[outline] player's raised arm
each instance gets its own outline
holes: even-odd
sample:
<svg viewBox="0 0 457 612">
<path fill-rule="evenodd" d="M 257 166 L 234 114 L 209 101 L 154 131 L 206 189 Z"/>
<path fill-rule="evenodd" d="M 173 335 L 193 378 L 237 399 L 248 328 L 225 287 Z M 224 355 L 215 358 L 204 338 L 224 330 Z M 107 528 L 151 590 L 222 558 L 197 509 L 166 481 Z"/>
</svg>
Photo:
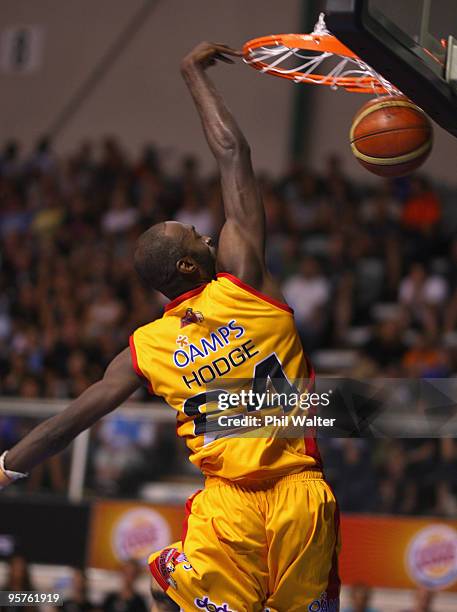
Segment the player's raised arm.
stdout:
<svg viewBox="0 0 457 612">
<path fill-rule="evenodd" d="M 7 452 L 0 470 L 0 489 L 16 478 L 14 473 L 22 473 L 27 472 L 42 461 L 64 449 L 80 432 L 88 428 L 105 415 L 116 408 L 129 397 L 140 386 L 141 382 L 133 367 L 128 347 L 120 353 L 109 365 L 102 379 L 91 386 L 76 399 L 62 412 L 48 419 L 36 427 L 11 449 Z"/>
<path fill-rule="evenodd" d="M 252 167 L 249 146 L 238 125 L 206 72 L 207 68 L 219 61 L 230 63 L 234 61 L 228 56 L 240 56 L 241 52 L 233 50 L 225 45 L 204 42 L 200 44 L 183 59 L 181 68 L 184 79 L 191 93 L 200 116 L 207 141 L 219 167 L 220 172 L 226 222 L 220 234 L 217 263 L 218 271 L 231 272 L 246 282 L 261 290 L 278 295 L 278 290 L 274 287 L 265 267 L 265 218 L 263 204 Z"/>
</svg>

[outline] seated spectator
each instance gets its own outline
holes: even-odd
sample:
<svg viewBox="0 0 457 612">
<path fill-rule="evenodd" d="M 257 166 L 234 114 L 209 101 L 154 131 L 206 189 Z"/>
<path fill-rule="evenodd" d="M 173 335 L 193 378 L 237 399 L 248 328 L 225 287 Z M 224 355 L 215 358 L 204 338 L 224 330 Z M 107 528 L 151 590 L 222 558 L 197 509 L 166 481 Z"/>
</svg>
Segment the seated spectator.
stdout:
<svg viewBox="0 0 457 612">
<path fill-rule="evenodd" d="M 87 592 L 87 579 L 83 570 L 77 568 L 73 571 L 72 582 L 72 589 L 71 596 L 67 599 L 64 602 L 61 609 L 65 612 L 91 612 L 95 607 L 89 599 Z"/>
<path fill-rule="evenodd" d="M 422 304 L 431 305 L 439 305 L 446 299 L 448 286 L 445 278 L 437 275 L 432 275 L 428 276 L 423 265 L 419 263 L 416 263 L 411 266 L 408 276 L 404 278 L 400 285 L 399 294 L 399 300 L 404 304 L 411 307 L 418 306 Z"/>
<path fill-rule="evenodd" d="M 419 587 L 414 593 L 414 606 L 401 612 L 433 612 L 433 601 L 436 596 L 436 592 L 428 590 L 423 587 Z"/>
<path fill-rule="evenodd" d="M 330 287 L 328 279 L 322 274 L 317 260 L 311 257 L 306 257 L 301 264 L 299 273 L 291 277 L 283 284 L 282 289 L 287 303 L 294 309 L 296 325 L 309 352 L 315 346 L 325 323 L 325 309 L 330 297 Z"/>
<path fill-rule="evenodd" d="M 209 236 L 213 236 L 214 234 L 215 225 L 213 216 L 210 210 L 205 206 L 203 206 L 197 195 L 192 192 L 185 194 L 181 209 L 175 214 L 175 220 L 187 225 L 194 226 L 200 235 Z"/>
<path fill-rule="evenodd" d="M 285 192 L 286 198 L 286 209 L 288 220 L 289 229 L 292 233 L 303 232 L 309 232 L 317 230 L 319 226 L 319 219 L 322 202 L 322 199 L 317 178 L 314 174 L 302 171 L 289 186 Z"/>
<path fill-rule="evenodd" d="M 88 205 L 88 201 L 80 195 L 75 195 L 69 202 L 66 212 L 64 225 L 70 240 L 86 240 L 89 235 L 94 236 L 96 231 L 92 218 L 92 214 Z"/>
<path fill-rule="evenodd" d="M 361 219 L 370 238 L 370 254 L 385 261 L 385 274 L 387 282 L 388 296 L 395 294 L 400 279 L 402 262 L 401 241 L 401 234 L 399 224 L 399 202 L 392 195 L 388 183 L 384 183 L 382 187 L 370 198 L 363 203 L 361 210 Z"/>
<path fill-rule="evenodd" d="M 106 285 L 98 286 L 97 295 L 93 300 L 87 311 L 86 334 L 91 337 L 97 337 L 101 335 L 105 329 L 113 329 L 119 323 L 121 318 L 124 313 L 124 307 L 122 303 L 115 294 L 112 288 Z"/>
<path fill-rule="evenodd" d="M 436 502 L 437 483 L 436 472 L 436 466 L 439 459 L 439 444 L 437 439 L 415 438 L 407 438 L 401 441 L 403 447 L 407 464 L 407 478 L 413 485 L 416 492 L 416 502 L 412 509 L 416 514 L 430 514 Z"/>
<path fill-rule="evenodd" d="M 284 235 L 287 231 L 287 227 L 290 227 L 288 211 L 286 210 L 284 201 L 279 197 L 277 192 L 273 187 L 270 180 L 265 180 L 265 185 L 262 189 L 262 193 L 265 212 L 266 230 L 269 237 L 274 238 L 275 235 Z M 293 225 L 296 221 L 296 217 L 293 217 Z M 294 228 L 298 230 L 298 225 Z"/>
<path fill-rule="evenodd" d="M 33 216 L 31 212 L 26 209 L 18 195 L 12 189 L 9 197 L 5 198 L 5 202 L 0 213 L 0 235 L 3 239 L 12 234 L 24 234 L 29 228 Z"/>
<path fill-rule="evenodd" d="M 378 324 L 375 329 L 373 336 L 365 345 L 362 350 L 362 353 L 371 359 L 375 364 L 381 368 L 385 368 L 399 364 L 402 360 L 407 348 L 402 339 L 402 330 L 399 321 L 395 319 L 388 319 Z"/>
<path fill-rule="evenodd" d="M 19 175 L 21 169 L 20 156 L 20 148 L 18 142 L 14 140 L 11 140 L 6 143 L 2 153 L 0 155 L 0 173 L 1 177 L 14 178 Z"/>
<path fill-rule="evenodd" d="M 402 361 L 403 368 L 408 376 L 414 378 L 441 378 L 449 375 L 449 362 L 447 353 L 434 342 L 430 340 L 424 335 L 418 335 L 415 339 L 414 343 L 411 348 L 404 353 Z"/>
<path fill-rule="evenodd" d="M 109 209 L 102 218 L 102 228 L 105 233 L 110 234 L 118 234 L 130 230 L 137 222 L 139 215 L 137 210 L 129 203 L 127 195 L 123 187 L 118 187 L 113 193 L 111 205 Z"/>
<path fill-rule="evenodd" d="M 423 177 L 416 176 L 411 181 L 411 189 L 410 194 L 404 205 L 401 217 L 402 226 L 406 229 L 425 234 L 431 233 L 435 228 L 441 218 L 441 205 L 436 193 L 432 189 L 428 181 Z"/>
<path fill-rule="evenodd" d="M 2 586 L 2 591 L 13 591 L 20 592 L 37 590 L 31 578 L 28 563 L 26 559 L 22 554 L 17 553 L 12 555 L 8 561 L 7 574 L 5 582 Z M 2 610 L 5 612 L 14 612 L 17 610 L 17 606 L 2 606 Z M 24 606 L 22 609 L 29 612 L 34 612 L 39 609 L 35 606 Z"/>
<path fill-rule="evenodd" d="M 137 562 L 133 560 L 129 560 L 124 563 L 121 568 L 121 575 L 122 583 L 119 591 L 108 593 L 101 607 L 103 612 L 147 612 L 147 606 L 142 596 L 135 591 L 135 584 L 140 573 L 140 569 Z"/>
<path fill-rule="evenodd" d="M 56 169 L 57 163 L 54 152 L 53 153 L 51 139 L 45 135 L 38 139 L 34 151 L 26 163 L 28 171 L 29 171 L 35 174 L 42 174 L 44 175 L 53 173 Z"/>
<path fill-rule="evenodd" d="M 444 438 L 439 441 L 440 448 L 439 453 L 439 460 L 437 463 L 435 475 L 437 483 L 436 505 L 434 509 L 434 514 L 441 516 L 455 517 L 457 513 L 457 442 L 451 438 Z"/>
<path fill-rule="evenodd" d="M 157 433 L 158 425 L 148 420 L 144 420 L 119 414 L 113 414 L 101 422 L 96 429 L 95 439 L 96 443 L 93 458 L 94 467 L 93 475 L 98 491 L 102 491 L 106 494 L 125 495 L 129 493 L 133 496 L 137 494 L 136 487 L 140 484 L 139 475 L 153 477 L 163 466 L 154 455 L 155 447 L 163 441 L 157 439 Z"/>
<path fill-rule="evenodd" d="M 102 158 L 96 169 L 94 180 L 95 186 L 101 195 L 110 194 L 120 179 L 123 179 L 127 170 L 127 163 L 123 152 L 120 145 L 116 139 L 112 136 L 106 138 L 102 145 Z"/>
<path fill-rule="evenodd" d="M 358 511 L 363 512 L 373 510 L 376 506 L 375 473 L 368 452 L 368 447 L 365 440 L 357 440 L 348 438 L 343 441 L 340 459 L 339 479 L 336 489 L 336 493 L 340 508 L 345 512 Z"/>
<path fill-rule="evenodd" d="M 344 608 L 342 612 L 377 612 L 377 610 L 370 606 L 370 601 L 372 596 L 372 592 L 371 588 L 363 584 L 359 583 L 351 586 L 350 593 L 350 597 L 351 603 L 349 607 Z"/>
<path fill-rule="evenodd" d="M 406 239 L 407 254 L 415 259 L 423 261 L 439 251 L 441 245 L 439 240 L 436 240 L 442 213 L 440 200 L 427 180 L 422 177 L 416 176 L 411 179 L 411 186 L 410 193 L 405 202 L 401 217 L 401 222 L 405 235 Z"/>
<path fill-rule="evenodd" d="M 395 514 L 408 514 L 413 513 L 417 505 L 417 486 L 412 477 L 407 473 L 408 461 L 407 455 L 400 440 L 390 441 L 384 446 L 382 462 L 378 471 L 378 488 L 379 498 L 376 508 L 377 512 Z"/>
<path fill-rule="evenodd" d="M 360 212 L 361 220 L 369 226 L 373 228 L 373 234 L 375 229 L 381 229 L 381 233 L 387 232 L 397 227 L 401 212 L 401 206 L 399 201 L 392 192 L 390 184 L 386 181 L 380 184 L 373 193 L 372 193 L 361 202 L 361 208 Z"/>
<path fill-rule="evenodd" d="M 324 188 L 331 202 L 341 208 L 346 204 L 354 200 L 353 186 L 344 172 L 344 163 L 342 157 L 336 153 L 331 153 L 326 157 L 323 181 Z"/>
<path fill-rule="evenodd" d="M 400 283 L 398 298 L 400 302 L 408 308 L 415 322 L 423 326 L 428 333 L 433 336 L 437 335 L 441 311 L 448 294 L 448 286 L 445 278 L 437 275 L 428 275 L 423 265 L 419 263 L 414 263 L 411 267 L 409 273 Z"/>
<path fill-rule="evenodd" d="M 62 203 L 56 195 L 52 195 L 45 203 L 45 204 L 41 209 L 37 211 L 31 223 L 31 231 L 37 236 L 46 239 L 55 234 L 61 226 L 65 218 L 65 212 Z"/>
<path fill-rule="evenodd" d="M 447 277 L 450 290 L 450 298 L 445 310 L 444 325 L 444 329 L 445 333 L 454 333 L 457 328 L 457 240 L 455 237 L 450 246 L 447 266 L 448 266 L 446 278 Z"/>
</svg>

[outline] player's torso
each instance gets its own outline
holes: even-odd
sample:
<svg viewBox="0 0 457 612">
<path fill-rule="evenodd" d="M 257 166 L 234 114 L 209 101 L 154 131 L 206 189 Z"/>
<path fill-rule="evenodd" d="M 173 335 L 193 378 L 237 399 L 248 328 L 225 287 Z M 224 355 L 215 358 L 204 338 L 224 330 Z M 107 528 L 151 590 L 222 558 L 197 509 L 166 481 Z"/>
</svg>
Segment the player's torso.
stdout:
<svg viewBox="0 0 457 612">
<path fill-rule="evenodd" d="M 285 305 L 265 297 L 230 275 L 218 275 L 218 279 L 201 288 L 184 294 L 169 304 L 162 318 L 137 330 L 132 337 L 140 370 L 150 382 L 155 394 L 163 397 L 168 404 L 177 410 L 177 433 L 184 437 L 191 452 L 191 459 L 205 474 L 234 480 L 269 478 L 317 466 L 317 450 L 313 441 L 305 441 L 303 437 L 287 438 L 266 436 L 255 428 L 235 429 L 227 419 L 237 413 L 259 415 L 258 406 L 243 407 L 231 405 L 221 413 L 221 398 L 227 400 L 227 393 L 238 394 L 242 391 L 265 392 L 273 379 L 277 391 L 285 391 L 295 384 L 302 390 L 309 380 L 311 373 L 297 334 L 291 310 Z M 228 415 L 223 425 L 219 424 L 221 414 Z"/>
</svg>

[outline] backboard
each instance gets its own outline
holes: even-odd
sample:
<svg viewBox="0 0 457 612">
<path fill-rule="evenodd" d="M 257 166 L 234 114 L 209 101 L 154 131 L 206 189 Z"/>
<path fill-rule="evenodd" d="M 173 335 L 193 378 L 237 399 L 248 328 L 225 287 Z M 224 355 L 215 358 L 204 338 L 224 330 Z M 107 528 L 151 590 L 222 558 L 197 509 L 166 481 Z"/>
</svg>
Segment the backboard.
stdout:
<svg viewBox="0 0 457 612">
<path fill-rule="evenodd" d="M 445 129 L 457 137 L 457 0 L 325 0 L 326 22 L 328 29 L 341 41 L 422 108 L 433 119 Z"/>
</svg>

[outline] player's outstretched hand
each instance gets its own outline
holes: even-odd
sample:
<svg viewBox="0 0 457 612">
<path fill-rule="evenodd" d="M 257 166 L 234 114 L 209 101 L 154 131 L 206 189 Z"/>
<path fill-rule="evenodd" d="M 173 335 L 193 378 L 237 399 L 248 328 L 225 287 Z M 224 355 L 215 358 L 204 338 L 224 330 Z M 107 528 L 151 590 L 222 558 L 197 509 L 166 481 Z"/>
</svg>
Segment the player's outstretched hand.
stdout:
<svg viewBox="0 0 457 612">
<path fill-rule="evenodd" d="M 243 55 L 241 51 L 236 50 L 224 44 L 206 42 L 202 42 L 195 47 L 191 52 L 186 55 L 182 61 L 181 67 L 184 70 L 189 67 L 197 65 L 204 69 L 209 67 L 220 61 L 227 63 L 235 63 L 231 57 L 240 57 Z"/>
</svg>

